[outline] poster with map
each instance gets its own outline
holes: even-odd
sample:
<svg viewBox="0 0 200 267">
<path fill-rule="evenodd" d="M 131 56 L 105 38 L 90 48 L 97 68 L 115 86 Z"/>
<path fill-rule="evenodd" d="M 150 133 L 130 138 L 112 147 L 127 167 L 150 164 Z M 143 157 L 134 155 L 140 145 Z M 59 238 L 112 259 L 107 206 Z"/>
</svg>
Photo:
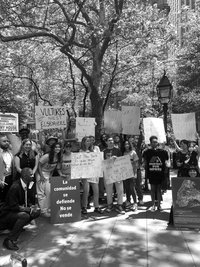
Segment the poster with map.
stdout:
<svg viewBox="0 0 200 267">
<path fill-rule="evenodd" d="M 179 177 L 177 178 L 172 178 L 172 186 L 173 208 L 174 224 L 176 227 L 195 228 L 200 228 L 200 179 L 199 177 L 195 178 L 185 177 L 187 178 Z"/>
</svg>

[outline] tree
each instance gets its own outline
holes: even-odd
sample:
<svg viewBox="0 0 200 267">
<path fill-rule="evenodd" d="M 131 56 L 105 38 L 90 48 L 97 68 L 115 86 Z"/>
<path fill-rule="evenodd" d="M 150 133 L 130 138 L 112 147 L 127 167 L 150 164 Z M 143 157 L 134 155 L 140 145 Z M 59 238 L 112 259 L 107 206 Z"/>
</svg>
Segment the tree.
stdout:
<svg viewBox="0 0 200 267">
<path fill-rule="evenodd" d="M 200 10 L 198 7 L 196 11 L 190 10 L 184 7 L 181 14 L 185 18 L 181 26 L 181 35 L 182 45 L 179 49 L 177 56 L 177 91 L 175 95 L 175 100 L 173 106 L 173 112 L 180 112 L 178 113 L 187 112 L 198 111 L 200 108 L 199 96 L 200 90 L 199 86 L 200 82 L 199 75 L 200 77 L 200 33 L 199 35 L 200 19 L 199 14 Z"/>
<path fill-rule="evenodd" d="M 164 30 L 165 24 L 161 14 L 154 8 L 149 5 L 142 5 L 139 0 L 132 1 L 128 0 L 99 1 L 85 0 L 64 1 L 60 0 L 38 0 L 34 1 L 26 0 L 17 0 L 13 3 L 8 0 L 2 0 L 0 3 L 0 38 L 2 42 L 33 42 L 40 48 L 46 46 L 50 48 L 56 53 L 59 51 L 64 55 L 69 63 L 71 73 L 75 72 L 79 79 L 81 85 L 80 89 L 85 89 L 85 93 L 81 91 L 84 101 L 89 95 L 91 102 L 91 115 L 97 119 L 98 126 L 100 126 L 103 112 L 106 107 L 107 101 L 112 90 L 118 90 L 134 86 L 136 88 L 137 80 L 131 78 L 139 73 L 139 68 L 135 71 L 136 67 L 141 64 L 145 65 L 145 59 L 142 64 L 137 58 L 139 54 L 144 59 L 145 55 L 141 53 L 150 48 L 149 44 L 153 39 L 157 39 L 157 34 L 161 35 L 161 33 L 165 35 Z M 73 80 L 74 75 L 70 75 L 73 81 L 73 87 L 77 81 L 77 77 Z M 128 79 L 125 81 L 126 74 Z M 120 81 L 123 76 L 123 82 Z"/>
</svg>

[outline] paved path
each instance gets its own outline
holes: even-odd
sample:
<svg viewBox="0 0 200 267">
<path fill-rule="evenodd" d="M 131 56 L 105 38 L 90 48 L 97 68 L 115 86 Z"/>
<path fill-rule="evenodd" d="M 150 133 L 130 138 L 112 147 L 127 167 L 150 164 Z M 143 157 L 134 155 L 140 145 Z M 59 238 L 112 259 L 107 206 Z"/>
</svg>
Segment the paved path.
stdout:
<svg viewBox="0 0 200 267">
<path fill-rule="evenodd" d="M 144 199 L 145 205 L 139 208 L 137 212 L 129 212 L 124 215 L 118 215 L 114 212 L 110 214 L 95 216 L 93 212 L 89 217 L 79 222 L 62 225 L 51 225 L 47 219 L 39 218 L 37 222 L 37 226 L 33 230 L 29 227 L 21 236 L 19 242 L 20 249 L 19 253 L 27 258 L 28 262 L 28 266 L 35 267 L 105 267 L 142 267 L 195 267 L 200 266 L 200 233 L 193 230 L 182 230 L 174 228 L 168 228 L 167 224 L 171 203 L 171 191 L 169 190 L 164 196 L 163 206 L 164 212 L 152 212 L 148 209 L 150 205 L 150 195 L 145 195 Z M 11 252 L 2 248 L 0 251 L 0 266 L 12 266 L 8 263 Z M 5 236 L 0 235 L 0 243 L 1 245 Z M 16 267 L 21 265 L 13 265 Z"/>
</svg>

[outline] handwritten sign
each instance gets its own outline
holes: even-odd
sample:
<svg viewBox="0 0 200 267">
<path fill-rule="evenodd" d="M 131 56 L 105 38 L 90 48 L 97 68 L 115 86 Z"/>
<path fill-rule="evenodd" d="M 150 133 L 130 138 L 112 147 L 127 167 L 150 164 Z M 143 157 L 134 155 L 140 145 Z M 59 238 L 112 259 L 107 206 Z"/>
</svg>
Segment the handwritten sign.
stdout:
<svg viewBox="0 0 200 267">
<path fill-rule="evenodd" d="M 119 157 L 115 159 L 108 159 L 103 161 L 103 168 L 104 176 L 106 184 L 110 184 L 116 182 L 128 179 L 134 177 L 132 163 L 131 165 L 130 156 L 128 155 L 120 157 Z"/>
<path fill-rule="evenodd" d="M 80 185 L 78 180 L 71 180 L 67 181 L 63 179 L 60 177 L 52 177 L 51 180 L 51 223 L 55 224 L 58 223 L 67 223 L 71 222 L 80 221 L 81 219 L 80 195 Z"/>
<path fill-rule="evenodd" d="M 121 111 L 113 110 L 108 110 L 104 112 L 104 127 L 106 131 L 106 133 L 121 133 L 122 131 L 122 115 Z"/>
<path fill-rule="evenodd" d="M 16 113 L 0 113 L 0 132 L 18 132 L 19 130 L 18 114 Z"/>
<path fill-rule="evenodd" d="M 166 142 L 166 137 L 163 120 L 162 118 L 158 118 L 148 117 L 150 118 L 145 118 L 143 119 L 144 131 L 145 139 L 145 143 L 148 144 L 150 143 L 149 139 L 152 135 L 157 136 L 159 144 L 160 143 Z"/>
<path fill-rule="evenodd" d="M 67 114 L 66 107 L 58 106 L 36 106 L 35 108 L 36 128 L 37 130 L 50 129 L 56 128 L 60 128 L 62 129 L 66 127 L 67 119 Z"/>
<path fill-rule="evenodd" d="M 88 178 L 93 178 L 98 177 L 96 178 L 102 177 L 102 169 L 103 153 L 101 152 L 98 153 L 94 152 L 87 153 L 85 152 L 82 152 L 78 153 L 72 153 L 71 166 L 71 179 Z M 95 180 L 93 181 L 94 183 L 95 181 Z M 96 181 L 97 183 L 98 181 L 98 180 Z"/>
<path fill-rule="evenodd" d="M 180 140 L 184 139 L 188 140 L 192 140 L 191 141 L 196 139 L 195 135 L 196 131 L 196 126 L 195 113 L 186 113 L 184 114 L 171 114 L 173 131 L 176 138 L 176 139 Z"/>
<path fill-rule="evenodd" d="M 139 135 L 140 133 L 139 129 L 140 121 L 140 108 L 135 106 L 122 106 L 122 132 L 123 134 L 134 135 Z"/>
<path fill-rule="evenodd" d="M 76 137 L 77 137 L 79 141 L 81 141 L 83 137 L 93 135 L 91 136 L 95 136 L 95 127 L 96 123 L 95 122 L 95 118 L 91 118 L 77 117 L 76 120 Z"/>
</svg>

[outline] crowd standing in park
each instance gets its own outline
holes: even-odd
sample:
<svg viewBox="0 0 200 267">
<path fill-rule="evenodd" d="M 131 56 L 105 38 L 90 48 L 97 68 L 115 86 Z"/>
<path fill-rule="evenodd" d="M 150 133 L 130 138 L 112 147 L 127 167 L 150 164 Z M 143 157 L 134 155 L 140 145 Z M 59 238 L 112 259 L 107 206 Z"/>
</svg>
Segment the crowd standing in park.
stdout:
<svg viewBox="0 0 200 267">
<path fill-rule="evenodd" d="M 63 179 L 69 181 L 71 174 L 71 165 L 72 153 L 89 153 L 93 152 L 97 153 L 102 152 L 104 160 L 110 159 L 114 161 L 119 157 L 129 155 L 133 170 L 133 176 L 125 180 L 107 184 L 104 177 L 96 177 L 85 179 L 80 179 L 80 183 L 82 190 L 81 204 L 82 214 L 86 215 L 92 199 L 94 203 L 94 212 L 100 214 L 114 211 L 120 214 L 124 214 L 128 209 L 137 210 L 138 205 L 143 205 L 143 195 L 146 189 L 144 185 L 149 184 L 152 202 L 151 205 L 151 211 L 155 211 L 157 206 L 157 211 L 162 211 L 161 203 L 163 193 L 170 188 L 169 169 L 171 167 L 177 168 L 179 177 L 189 176 L 194 177 L 199 176 L 199 162 L 200 154 L 199 137 L 197 134 L 197 142 L 190 142 L 183 140 L 178 144 L 173 135 L 171 135 L 169 145 L 159 144 L 157 136 L 150 136 L 149 145 L 145 145 L 141 137 L 137 138 L 133 136 L 113 135 L 102 134 L 98 143 L 94 136 L 85 136 L 80 143 L 76 139 L 73 120 L 64 138 L 62 134 L 58 136 L 46 136 L 46 142 L 37 141 L 29 138 L 25 138 L 21 140 L 21 145 L 18 152 L 13 155 L 11 144 L 6 134 L 0 134 L 0 230 L 10 229 L 10 232 L 3 243 L 4 247 L 11 250 L 18 250 L 17 240 L 25 225 L 29 223 L 40 215 L 46 217 L 51 217 L 51 211 L 50 201 L 51 191 L 51 177 L 55 176 L 59 176 Z M 142 180 L 141 169 L 146 170 Z M 102 200 L 106 198 L 106 204 L 102 207 Z"/>
</svg>

